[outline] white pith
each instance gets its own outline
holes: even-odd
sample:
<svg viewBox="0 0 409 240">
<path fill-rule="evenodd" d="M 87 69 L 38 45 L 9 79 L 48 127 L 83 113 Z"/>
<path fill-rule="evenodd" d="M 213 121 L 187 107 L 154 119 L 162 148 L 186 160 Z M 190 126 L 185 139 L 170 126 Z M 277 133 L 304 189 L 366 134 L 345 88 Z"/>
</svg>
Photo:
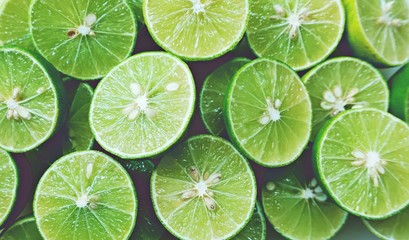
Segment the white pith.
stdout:
<svg viewBox="0 0 409 240">
<path fill-rule="evenodd" d="M 378 152 L 372 151 L 365 152 L 358 149 L 355 149 L 351 154 L 355 159 L 352 163 L 353 166 L 366 168 L 368 177 L 371 179 L 375 187 L 379 187 L 379 183 L 380 175 L 386 174 L 385 173 L 385 167 L 387 163 L 386 161 L 382 159 Z"/>
<path fill-rule="evenodd" d="M 347 105 L 353 105 L 352 108 L 357 108 L 364 107 L 365 103 L 361 102 L 357 103 L 355 98 L 354 97 L 359 93 L 359 89 L 355 88 L 353 88 L 347 92 L 344 92 L 340 85 L 336 85 L 332 89 L 324 91 L 323 96 L 323 100 L 322 100 L 320 105 L 322 109 L 331 111 L 330 112 L 330 116 L 334 116 L 341 112 L 345 111 Z"/>
<path fill-rule="evenodd" d="M 300 28 L 301 28 L 302 24 L 309 21 L 309 16 L 310 14 L 308 8 L 305 7 L 297 10 L 291 11 L 292 10 L 287 10 L 282 6 L 279 4 L 275 4 L 273 8 L 274 8 L 274 14 L 270 17 L 271 19 L 282 20 L 286 22 L 287 22 L 287 30 L 289 34 L 289 39 L 294 39 L 298 37 Z"/>
<path fill-rule="evenodd" d="M 20 88 L 16 87 L 13 90 L 10 98 L 6 99 L 4 97 L 0 96 L 0 102 L 4 102 L 7 106 L 7 110 L 6 117 L 9 120 L 22 120 L 20 119 L 26 120 L 30 120 L 32 116 L 29 110 L 25 107 L 21 105 L 22 100 L 23 100 L 22 96 L 22 92 Z"/>
<path fill-rule="evenodd" d="M 325 202 L 327 199 L 327 195 L 325 194 L 320 186 L 318 186 L 318 183 L 316 179 L 315 178 L 311 180 L 311 181 L 307 186 L 306 188 L 301 190 L 301 198 L 303 198 L 307 200 L 309 199 L 313 199 L 320 202 Z"/>
<path fill-rule="evenodd" d="M 122 110 L 123 114 L 127 116 L 128 120 L 133 121 L 139 118 L 141 114 L 143 114 L 149 118 L 153 118 L 157 115 L 158 111 L 151 106 L 150 105 L 149 98 L 147 97 L 147 93 L 143 90 L 139 83 L 134 82 L 136 83 L 131 83 L 129 87 L 134 99 L 129 105 L 125 106 Z M 170 90 L 174 90 L 175 86 L 171 87 L 173 88 Z"/>
<path fill-rule="evenodd" d="M 385 2 L 383 2 L 382 11 L 382 13 L 378 20 L 378 23 L 383 24 L 388 26 L 399 27 L 403 25 L 408 23 L 408 21 L 403 19 L 395 18 L 392 11 L 393 5 L 395 2 L 394 0 L 393 1 Z"/>
<path fill-rule="evenodd" d="M 267 108 L 263 115 L 259 120 L 259 123 L 263 125 L 266 125 L 270 123 L 271 122 L 276 122 L 280 120 L 281 118 L 281 114 L 280 110 L 279 110 L 282 104 L 281 100 L 277 99 L 273 102 L 272 102 L 270 98 L 266 99 L 267 104 Z"/>
<path fill-rule="evenodd" d="M 93 36 L 96 34 L 95 33 L 92 29 L 92 28 L 95 24 L 97 22 L 97 18 L 95 14 L 91 13 L 85 16 L 82 24 L 74 28 L 68 30 L 68 35 L 70 38 L 74 38 L 80 35 L 83 36 Z"/>
</svg>

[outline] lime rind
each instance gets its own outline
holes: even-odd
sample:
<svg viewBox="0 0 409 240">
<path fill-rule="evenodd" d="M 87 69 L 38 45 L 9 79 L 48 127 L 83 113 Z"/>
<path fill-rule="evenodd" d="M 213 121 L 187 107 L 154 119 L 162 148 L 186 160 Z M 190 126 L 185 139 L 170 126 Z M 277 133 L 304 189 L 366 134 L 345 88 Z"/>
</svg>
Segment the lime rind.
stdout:
<svg viewBox="0 0 409 240">
<path fill-rule="evenodd" d="M 265 240 L 266 238 L 266 222 L 262 208 L 258 201 L 257 200 L 255 210 L 250 220 L 244 228 L 235 236 L 231 239 L 238 240 Z M 253 224 L 259 224 L 258 226 Z M 258 236 L 254 235 L 258 233 Z"/>
<path fill-rule="evenodd" d="M 10 214 L 17 199 L 17 192 L 19 184 L 19 172 L 17 167 L 10 154 L 0 148 L 0 177 L 1 183 L 0 192 L 7 193 L 0 198 L 6 197 L 11 198 L 6 202 L 2 202 L 5 200 L 1 200 L 2 204 L 0 206 L 1 211 L 0 220 L 0 230 L 1 227 L 7 219 Z M 15 182 L 11 184 L 13 189 L 7 189 L 9 188 L 4 189 L 9 183 L 10 179 Z M 4 173 L 3 170 L 7 170 L 9 172 Z M 11 169 L 11 174 L 10 172 Z"/>
<path fill-rule="evenodd" d="M 11 227 L 7 228 L 4 232 L 0 234 L 0 239 L 3 240 L 41 240 L 43 239 L 40 234 L 36 225 L 34 216 L 27 216 L 20 219 L 14 223 Z M 28 224 L 29 224 L 29 229 L 26 229 Z M 24 235 L 23 239 L 22 235 Z"/>
<path fill-rule="evenodd" d="M 394 75 L 392 76 L 391 81 L 391 87 L 390 108 L 391 112 L 396 116 L 404 120 L 409 124 L 409 64 L 407 64 Z"/>
</svg>

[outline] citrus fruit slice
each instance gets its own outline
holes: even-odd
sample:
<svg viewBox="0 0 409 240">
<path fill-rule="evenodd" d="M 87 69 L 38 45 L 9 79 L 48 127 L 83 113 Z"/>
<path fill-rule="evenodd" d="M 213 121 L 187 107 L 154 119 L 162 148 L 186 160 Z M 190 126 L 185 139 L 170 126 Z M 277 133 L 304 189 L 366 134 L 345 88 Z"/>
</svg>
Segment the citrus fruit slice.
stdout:
<svg viewBox="0 0 409 240">
<path fill-rule="evenodd" d="M 396 116 L 404 120 L 409 124 L 409 64 L 407 64 L 394 75 L 391 80 L 391 89 L 390 108 L 392 113 Z"/>
<path fill-rule="evenodd" d="M 128 0 L 131 7 L 135 12 L 136 14 L 137 19 L 140 23 L 144 23 L 143 13 L 142 6 L 143 5 L 142 0 Z"/>
<path fill-rule="evenodd" d="M 248 26 L 247 35 L 250 46 L 256 55 L 275 59 L 285 62 L 297 71 L 306 69 L 311 67 L 322 61 L 332 53 L 341 39 L 343 33 L 345 21 L 344 11 L 340 0 L 330 0 L 326 1 L 316 0 L 312 0 L 308 1 L 304 0 L 278 0 L 274 1 L 264 0 L 253 0 L 250 4 L 250 18 Z"/>
<path fill-rule="evenodd" d="M 159 219 L 166 228 L 175 236 L 182 239 L 226 239 L 235 235 L 247 224 L 253 213 L 256 200 L 256 184 L 254 175 L 251 168 L 246 159 L 241 156 L 230 143 L 220 138 L 207 135 L 202 135 L 190 138 L 165 156 L 154 171 L 151 180 L 151 192 L 154 208 Z"/>
<path fill-rule="evenodd" d="M 156 0 L 143 0 L 143 7 L 145 22 L 149 31 L 156 43 L 167 51 L 187 60 L 207 60 L 215 58 L 233 49 L 243 37 L 247 23 L 249 6 L 248 0 L 231 0 L 227 1 L 207 0 L 184 0 L 178 1 Z"/>
<path fill-rule="evenodd" d="M 327 191 L 342 208 L 355 215 L 370 219 L 384 219 L 396 213 L 409 204 L 409 181 L 406 176 L 409 169 L 409 126 L 404 122 L 388 113 L 374 109 L 360 109 L 347 111 L 332 119 L 320 132 L 314 145 L 315 168 Z"/>
<path fill-rule="evenodd" d="M 224 97 L 229 83 L 233 76 L 238 70 L 241 67 L 251 60 L 244 58 L 237 58 L 221 66 L 209 75 L 208 75 L 203 84 L 200 96 L 200 108 L 201 116 L 206 128 L 211 134 L 216 135 L 221 135 L 225 130 L 225 124 L 223 118 L 223 113 L 222 113 Z"/>
<path fill-rule="evenodd" d="M 378 237 L 382 239 L 389 240 L 404 240 L 409 239 L 409 207 L 401 212 L 387 219 L 383 220 L 363 220 L 363 221 L 370 231 Z"/>
<path fill-rule="evenodd" d="M 36 225 L 35 217 L 31 216 L 30 217 L 26 217 L 17 221 L 3 233 L 1 234 L 0 239 L 1 240 L 41 240 L 43 239 L 40 234 Z"/>
<path fill-rule="evenodd" d="M 127 2 L 120 0 L 109 0 L 111 1 L 99 0 L 91 1 L 81 0 L 74 2 L 70 0 L 63 0 L 59 1 L 49 0 L 35 0 L 32 5 L 31 12 L 31 32 L 37 49 L 44 57 L 60 71 L 68 75 L 81 79 L 96 79 L 105 75 L 115 66 L 124 60 L 132 53 L 136 37 L 136 20 L 133 12 Z"/>
<path fill-rule="evenodd" d="M 269 167 L 287 165 L 296 159 L 302 152 L 308 142 L 311 128 L 311 104 L 306 89 L 296 73 L 280 62 L 266 59 L 259 59 L 251 62 L 240 69 L 231 82 L 226 95 L 224 112 L 229 136 L 233 141 L 246 156 L 260 164 Z"/>
<path fill-rule="evenodd" d="M 26 48 L 34 51 L 34 46 L 32 40 L 30 32 L 30 28 L 29 11 L 31 0 L 2 0 L 0 3 L 0 29 L 2 29 L 0 32 L 0 45 L 11 45 Z"/>
<path fill-rule="evenodd" d="M 186 129 L 193 114 L 195 99 L 195 84 L 191 73 L 187 65 L 177 58 L 169 54 L 161 52 L 150 52 L 136 55 L 123 62 L 111 71 L 99 84 L 95 92 L 91 107 L 90 120 L 92 130 L 98 143 L 106 150 L 116 155 L 126 159 L 147 157 L 157 155 L 170 147 L 179 139 Z"/>
<path fill-rule="evenodd" d="M 277 231 L 288 239 L 329 239 L 338 232 L 345 222 L 348 214 L 337 206 L 335 203 L 331 202 L 320 186 L 315 178 L 307 180 L 305 176 L 297 176 L 292 173 L 288 173 L 281 178 L 275 181 L 268 182 L 262 191 L 262 199 L 263 205 L 267 218 Z"/>
<path fill-rule="evenodd" d="M 253 215 L 250 220 L 244 228 L 234 237 L 231 239 L 238 240 L 265 240 L 266 238 L 266 224 L 265 219 L 262 208 L 261 207 L 257 201 L 255 206 Z"/>
<path fill-rule="evenodd" d="M 10 152 L 25 152 L 35 148 L 45 141 L 52 135 L 62 119 L 61 108 L 63 108 L 62 91 L 62 82 L 53 70 L 45 62 L 22 50 L 11 48 L 2 48 L 0 51 L 0 79 L 1 83 L 0 88 L 0 147 Z"/>
<path fill-rule="evenodd" d="M 66 155 L 55 162 L 45 173 L 38 184 L 33 204 L 34 214 L 41 235 L 46 239 L 121 239 L 128 239 L 133 229 L 136 220 L 137 202 L 135 190 L 131 179 L 121 165 L 106 155 L 95 151 L 86 151 L 82 152 L 76 152 Z"/>
<path fill-rule="evenodd" d="M 0 228 L 6 220 L 10 213 L 16 200 L 18 183 L 18 171 L 16 166 L 11 157 L 8 153 L 1 149 L 0 150 L 0 194 Z"/>
<path fill-rule="evenodd" d="M 409 45 L 406 43 L 409 38 L 409 5 L 407 0 L 400 0 L 386 1 L 382 0 L 372 1 L 348 0 L 344 0 L 344 4 L 347 12 L 347 24 L 348 38 L 351 46 L 357 56 L 375 63 L 387 66 L 401 65 L 409 60 Z"/>
<path fill-rule="evenodd" d="M 388 109 L 389 97 L 389 92 L 386 82 L 379 71 L 367 63 L 358 59 L 346 57 L 339 57 L 324 62 L 313 69 L 303 76 L 303 80 L 309 93 L 312 105 L 313 113 L 313 127 L 311 139 L 313 139 L 324 124 L 328 120 L 347 109 L 356 108 L 376 108 L 385 111 Z"/>
</svg>

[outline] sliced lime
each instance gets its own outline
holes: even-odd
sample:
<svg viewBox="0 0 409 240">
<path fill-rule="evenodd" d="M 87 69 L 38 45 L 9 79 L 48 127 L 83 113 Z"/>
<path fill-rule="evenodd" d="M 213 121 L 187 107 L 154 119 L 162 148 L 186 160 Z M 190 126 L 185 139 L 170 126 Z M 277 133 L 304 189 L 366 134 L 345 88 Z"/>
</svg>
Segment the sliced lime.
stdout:
<svg viewBox="0 0 409 240">
<path fill-rule="evenodd" d="M 116 240 L 128 238 L 132 231 L 136 220 L 137 203 L 135 190 L 131 179 L 121 165 L 106 155 L 95 151 L 85 151 L 72 153 L 61 158 L 50 167 L 43 176 L 38 184 L 33 205 L 34 215 L 41 234 L 45 239 L 112 239 Z"/>
<path fill-rule="evenodd" d="M 244 228 L 234 237 L 231 239 L 238 240 L 265 240 L 266 238 L 266 225 L 265 218 L 263 213 L 263 209 L 261 207 L 257 201 L 255 206 L 253 215 L 250 220 Z"/>
<path fill-rule="evenodd" d="M 168 230 L 177 237 L 183 239 L 227 239 L 238 233 L 250 219 L 254 210 L 256 198 L 256 184 L 254 175 L 246 159 L 239 154 L 230 143 L 220 138 L 206 135 L 191 138 L 163 158 L 153 173 L 151 180 L 151 191 L 154 208 L 159 219 Z"/>
<path fill-rule="evenodd" d="M 297 71 L 306 69 L 311 67 L 322 61 L 332 53 L 338 44 L 342 36 L 345 22 L 344 11 L 340 0 L 331 0 L 327 1 L 317 0 L 302 1 L 296 0 L 252 0 L 250 6 L 250 17 L 247 34 L 249 43 L 255 54 L 261 57 L 267 57 L 279 60 L 288 64 Z"/>
<path fill-rule="evenodd" d="M 158 44 L 166 50 L 187 60 L 206 60 L 215 58 L 233 49 L 238 43 L 243 36 L 247 25 L 249 3 L 248 0 L 232 0 L 228 1 L 206 0 L 183 0 L 179 1 L 157 0 L 143 0 L 143 7 L 145 22 L 152 37 Z"/>
<path fill-rule="evenodd" d="M 34 46 L 31 38 L 30 29 L 29 12 L 31 0 L 2 0 L 0 3 L 0 45 L 11 45 L 26 48 L 34 51 Z"/>
<path fill-rule="evenodd" d="M 391 103 L 390 108 L 392 113 L 396 116 L 404 120 L 409 123 L 409 64 L 407 64 L 392 77 L 391 82 L 391 97 L 390 99 Z"/>
<path fill-rule="evenodd" d="M 143 13 L 142 6 L 143 5 L 142 0 L 128 0 L 131 7 L 135 12 L 136 14 L 136 16 L 139 22 L 144 23 Z"/>
<path fill-rule="evenodd" d="M 3 233 L 1 234 L 0 239 L 1 240 L 41 240 L 43 239 L 40 234 L 36 225 L 35 217 L 31 216 L 30 217 L 26 217 L 17 221 Z"/>
<path fill-rule="evenodd" d="M 306 90 L 298 75 L 285 65 L 276 61 L 265 59 L 258 59 L 242 67 L 232 80 L 227 93 L 224 112 L 229 135 L 234 142 L 246 156 L 260 164 L 269 167 L 287 165 L 296 159 L 302 152 L 308 142 L 311 128 L 311 104 Z"/>
<path fill-rule="evenodd" d="M 179 139 L 186 129 L 193 114 L 195 99 L 195 84 L 191 73 L 187 65 L 177 58 L 169 54 L 161 52 L 151 52 L 135 55 L 116 67 L 98 84 L 92 104 L 90 116 L 91 128 L 99 144 L 109 152 L 126 159 L 137 158 L 143 158 L 159 154 L 169 148 Z"/>
<path fill-rule="evenodd" d="M 400 213 L 389 218 L 384 220 L 363 220 L 368 229 L 378 237 L 382 239 L 389 240 L 405 240 L 409 239 L 409 207 Z"/>
<path fill-rule="evenodd" d="M 251 60 L 244 58 L 237 58 L 221 66 L 209 75 L 204 81 L 200 96 L 200 108 L 201 116 L 206 128 L 210 133 L 214 135 L 218 135 L 222 134 L 225 130 L 225 123 L 224 123 L 222 110 L 226 91 L 231 80 L 233 76 L 238 70 L 241 67 Z"/>
<path fill-rule="evenodd" d="M 329 239 L 338 232 L 345 222 L 348 214 L 337 206 L 335 203 L 331 202 L 320 186 L 315 178 L 311 179 L 307 181 L 305 176 L 300 177 L 292 173 L 287 174 L 276 181 L 268 182 L 262 192 L 262 199 L 265 213 L 268 219 L 277 231 L 288 239 L 312 239 L 316 240 L 323 239 Z"/>
<path fill-rule="evenodd" d="M 339 57 L 327 61 L 314 68 L 303 77 L 303 80 L 309 93 L 312 105 L 313 113 L 313 129 L 311 138 L 313 139 L 326 121 L 330 119 L 339 113 L 351 108 L 376 108 L 385 111 L 388 109 L 389 97 L 388 87 L 380 72 L 367 63 L 355 58 L 343 57 Z"/>
<path fill-rule="evenodd" d="M 409 46 L 407 42 L 409 38 L 409 4 L 407 0 L 392 0 L 372 1 L 350 0 L 344 0 L 347 14 L 347 28 L 349 41 L 356 55 L 372 62 L 388 66 L 401 65 L 409 60 Z"/>
<path fill-rule="evenodd" d="M 351 213 L 368 219 L 383 219 L 396 213 L 409 204 L 409 182 L 407 175 L 409 168 L 409 127 L 407 124 L 386 112 L 374 109 L 360 109 L 358 110 L 350 110 L 340 114 L 328 123 L 320 132 L 314 146 L 315 167 L 327 191 L 340 206 Z"/>
<path fill-rule="evenodd" d="M 6 220 L 10 213 L 16 200 L 18 183 L 18 172 L 17 168 L 10 155 L 6 152 L 0 148 L 0 194 L 0 230 L 2 225 Z"/>
<path fill-rule="evenodd" d="M 42 61 L 25 51 L 13 48 L 2 48 L 0 51 L 0 79 L 1 83 L 0 88 L 0 147 L 10 152 L 25 152 L 35 148 L 48 139 L 54 132 L 63 116 L 61 113 L 63 107 L 61 79 Z"/>
<path fill-rule="evenodd" d="M 60 71 L 68 75 L 81 79 L 94 79 L 99 78 L 105 75 L 115 66 L 124 60 L 132 53 L 136 36 L 136 19 L 129 5 L 123 0 L 96 0 L 90 1 L 82 0 L 74 2 L 70 0 L 34 0 L 31 9 L 31 31 L 36 47 L 41 54 Z"/>
</svg>

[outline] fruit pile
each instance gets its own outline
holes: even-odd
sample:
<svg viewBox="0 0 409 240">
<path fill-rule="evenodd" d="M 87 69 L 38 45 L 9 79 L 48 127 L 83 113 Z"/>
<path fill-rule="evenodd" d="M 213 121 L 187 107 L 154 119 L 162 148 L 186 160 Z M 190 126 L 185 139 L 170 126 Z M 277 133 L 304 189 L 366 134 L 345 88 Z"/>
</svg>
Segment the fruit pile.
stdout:
<svg viewBox="0 0 409 240">
<path fill-rule="evenodd" d="M 1 0 L 0 8 L 0 240 L 131 239 L 241 239 L 254 240 L 277 239 L 366 239 L 375 238 L 401 240 L 409 239 L 409 61 L 409 0 L 80 0 Z"/>
</svg>

